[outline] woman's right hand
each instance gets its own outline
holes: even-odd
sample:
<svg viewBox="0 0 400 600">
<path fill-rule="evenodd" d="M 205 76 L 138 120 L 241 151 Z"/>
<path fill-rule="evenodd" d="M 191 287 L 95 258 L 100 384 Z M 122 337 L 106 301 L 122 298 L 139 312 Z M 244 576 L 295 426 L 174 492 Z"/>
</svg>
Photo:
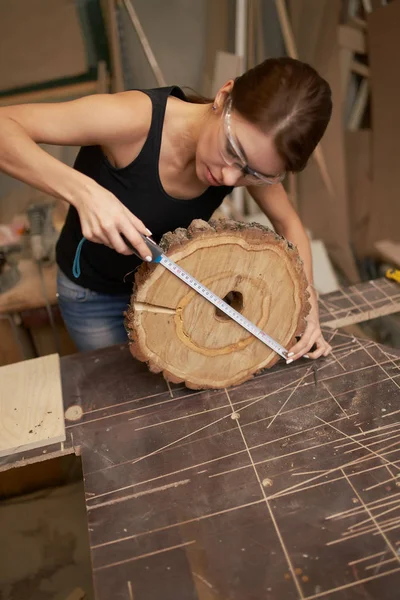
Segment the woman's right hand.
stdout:
<svg viewBox="0 0 400 600">
<path fill-rule="evenodd" d="M 121 236 L 122 233 L 145 261 L 150 253 L 141 235 L 151 235 L 143 223 L 136 217 L 111 193 L 86 175 L 56 159 L 44 150 L 39 144 L 82 146 L 97 146 L 109 148 L 124 145 L 141 147 L 148 134 L 152 115 L 151 100 L 140 91 L 129 91 L 116 94 L 95 94 L 66 102 L 38 103 L 0 107 L 0 170 L 48 194 L 66 201 L 73 205 L 78 211 L 84 236 L 91 241 L 104 244 L 124 255 L 132 254 L 132 250 L 127 247 Z"/>
<path fill-rule="evenodd" d="M 94 183 L 94 189 L 90 190 L 89 195 L 76 199 L 73 203 L 79 214 L 83 236 L 90 241 L 103 244 L 124 255 L 129 255 L 133 253 L 127 246 L 120 235 L 123 234 L 144 260 L 152 260 L 147 246 L 140 234 L 147 236 L 153 235 L 140 220 L 124 206 L 112 193 L 98 185 Z"/>
</svg>

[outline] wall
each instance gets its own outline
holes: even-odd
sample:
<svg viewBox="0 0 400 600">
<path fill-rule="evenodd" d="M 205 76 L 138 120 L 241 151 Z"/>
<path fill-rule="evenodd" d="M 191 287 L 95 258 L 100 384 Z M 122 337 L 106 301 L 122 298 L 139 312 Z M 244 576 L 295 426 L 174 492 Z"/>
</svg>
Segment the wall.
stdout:
<svg viewBox="0 0 400 600">
<path fill-rule="evenodd" d="M 133 4 L 168 85 L 174 84 L 191 87 L 202 93 L 209 93 L 205 85 L 204 70 L 212 68 L 207 61 L 210 45 L 218 49 L 234 50 L 235 0 L 134 0 Z M 129 74 L 126 87 L 153 87 L 157 85 L 147 60 L 141 47 L 136 33 L 124 8 L 121 13 L 121 29 L 123 33 L 124 53 Z M 265 56 L 277 56 L 285 53 L 277 19 L 274 0 L 261 0 L 263 13 L 263 30 L 265 42 Z M 215 3 L 223 3 L 227 17 L 226 36 L 219 39 L 211 39 L 211 22 L 215 9 Z M 0 223 L 2 219 L 2 210 L 7 196 L 17 191 L 26 192 L 26 188 L 0 172 Z M 63 150 L 60 156 L 59 149 L 54 149 L 55 153 L 68 164 L 72 164 L 74 153 Z M 74 0 L 81 9 L 84 4 L 95 0 Z M 221 23 L 221 37 L 224 28 Z M 218 36 L 218 23 L 216 29 Z"/>
<path fill-rule="evenodd" d="M 204 45 L 204 40 L 206 36 L 206 1 L 178 0 L 141 0 L 134 3 L 135 9 L 167 84 L 187 85 L 199 90 L 201 82 L 201 75 Z M 122 35 L 125 42 L 124 54 L 130 74 L 127 83 L 127 87 L 156 87 L 157 83 L 142 49 L 138 37 L 124 8 L 122 12 Z"/>
</svg>

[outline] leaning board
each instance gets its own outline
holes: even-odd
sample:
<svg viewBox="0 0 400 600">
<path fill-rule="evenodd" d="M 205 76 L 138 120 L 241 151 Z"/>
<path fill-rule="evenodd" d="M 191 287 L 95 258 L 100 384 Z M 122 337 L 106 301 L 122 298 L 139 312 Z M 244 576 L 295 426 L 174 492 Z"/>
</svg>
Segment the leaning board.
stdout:
<svg viewBox="0 0 400 600">
<path fill-rule="evenodd" d="M 65 432 L 60 371 L 60 363 L 58 354 L 56 354 L 17 363 L 0 368 L 0 456 L 4 456 L 27 450 L 44 446 L 51 443 L 65 441 Z"/>
<path fill-rule="evenodd" d="M 12 2 L 0 2 L 0 33 L 1 45 L 0 66 L 0 90 L 5 91 L 35 85 L 54 80 L 79 76 L 87 72 L 88 66 L 85 44 L 79 19 L 76 3 L 70 0 L 12 0 Z"/>
</svg>

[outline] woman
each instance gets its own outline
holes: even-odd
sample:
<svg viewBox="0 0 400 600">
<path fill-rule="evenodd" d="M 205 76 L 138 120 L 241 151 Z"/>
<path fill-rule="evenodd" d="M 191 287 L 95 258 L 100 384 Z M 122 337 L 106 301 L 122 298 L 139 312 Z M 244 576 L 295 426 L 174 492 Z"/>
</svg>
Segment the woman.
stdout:
<svg viewBox="0 0 400 600">
<path fill-rule="evenodd" d="M 294 361 L 308 352 L 311 358 L 328 355 L 331 349 L 320 330 L 316 295 L 312 283 L 312 268 L 310 246 L 306 233 L 281 184 L 285 172 L 302 170 L 325 130 L 331 116 L 331 95 L 329 86 L 309 65 L 287 58 L 267 60 L 221 88 L 212 103 L 186 98 L 181 89 L 176 87 L 91 96 L 64 103 L 13 106 L 0 109 L 0 170 L 71 204 L 57 247 L 59 305 L 67 328 L 79 350 L 94 349 L 126 341 L 122 315 L 129 301 L 134 270 L 141 262 L 126 245 L 121 234 L 127 238 L 146 261 L 149 253 L 140 234 L 152 235 L 157 242 L 166 231 L 188 226 L 194 218 L 208 219 L 234 186 L 245 186 L 279 233 L 296 245 L 303 260 L 309 283 L 311 307 L 304 336 L 289 350 Z M 66 166 L 40 148 L 37 143 L 82 146 L 73 169 Z"/>
</svg>

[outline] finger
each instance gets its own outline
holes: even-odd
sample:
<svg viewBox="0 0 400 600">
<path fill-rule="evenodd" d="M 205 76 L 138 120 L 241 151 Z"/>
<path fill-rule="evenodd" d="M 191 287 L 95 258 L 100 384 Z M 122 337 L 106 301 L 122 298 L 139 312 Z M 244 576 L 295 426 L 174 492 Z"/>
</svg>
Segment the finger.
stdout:
<svg viewBox="0 0 400 600">
<path fill-rule="evenodd" d="M 133 214 L 129 211 L 130 218 L 129 219 L 131 223 L 140 234 L 147 236 L 152 236 L 152 232 L 144 225 L 144 223 Z"/>
<path fill-rule="evenodd" d="M 312 352 L 308 351 L 307 353 L 307 357 L 314 360 L 322 356 L 324 351 L 324 347 L 323 346 L 319 346 L 316 350 Z"/>
<path fill-rule="evenodd" d="M 316 359 L 322 356 L 326 356 L 330 353 L 331 348 L 327 342 L 325 340 L 322 335 L 321 336 L 316 342 L 316 349 L 310 352 L 309 350 L 307 353 L 307 357 L 312 359 Z"/>
<path fill-rule="evenodd" d="M 111 248 L 112 246 L 109 240 L 105 234 L 99 231 L 94 231 L 90 229 L 85 229 L 85 228 L 81 230 L 84 237 L 84 238 L 91 242 L 104 245 Z"/>
<path fill-rule="evenodd" d="M 332 351 L 332 347 L 328 344 L 327 345 L 327 349 L 324 351 L 323 356 L 325 357 L 329 355 Z"/>
<path fill-rule="evenodd" d="M 294 361 L 297 357 L 298 358 L 304 354 L 307 350 L 311 348 L 313 343 L 311 335 L 306 337 L 302 337 L 294 346 L 289 349 L 289 354 L 293 359 Z"/>
<path fill-rule="evenodd" d="M 118 231 L 114 230 L 115 231 L 108 231 L 107 235 L 110 245 L 114 250 L 120 254 L 125 255 L 129 255 L 133 253 L 126 245 Z"/>
<path fill-rule="evenodd" d="M 112 248 L 112 246 L 109 241 L 108 238 L 103 237 L 103 238 L 96 236 L 92 236 L 91 242 L 103 245 L 109 248 Z"/>
<path fill-rule="evenodd" d="M 290 355 L 293 352 L 292 360 L 296 360 L 307 354 L 309 358 L 313 358 L 312 354 L 317 350 L 313 351 L 310 355 L 310 350 L 317 342 L 319 334 L 317 331 L 308 336 L 308 339 L 301 339 L 289 352 Z"/>
<path fill-rule="evenodd" d="M 121 232 L 140 255 L 142 259 L 148 262 L 152 262 L 152 257 L 151 253 L 144 240 L 136 228 L 132 227 L 129 228 L 125 227 Z M 125 248 L 126 246 L 125 242 L 124 244 Z M 121 239 L 122 240 L 121 236 L 119 236 Z"/>
</svg>

